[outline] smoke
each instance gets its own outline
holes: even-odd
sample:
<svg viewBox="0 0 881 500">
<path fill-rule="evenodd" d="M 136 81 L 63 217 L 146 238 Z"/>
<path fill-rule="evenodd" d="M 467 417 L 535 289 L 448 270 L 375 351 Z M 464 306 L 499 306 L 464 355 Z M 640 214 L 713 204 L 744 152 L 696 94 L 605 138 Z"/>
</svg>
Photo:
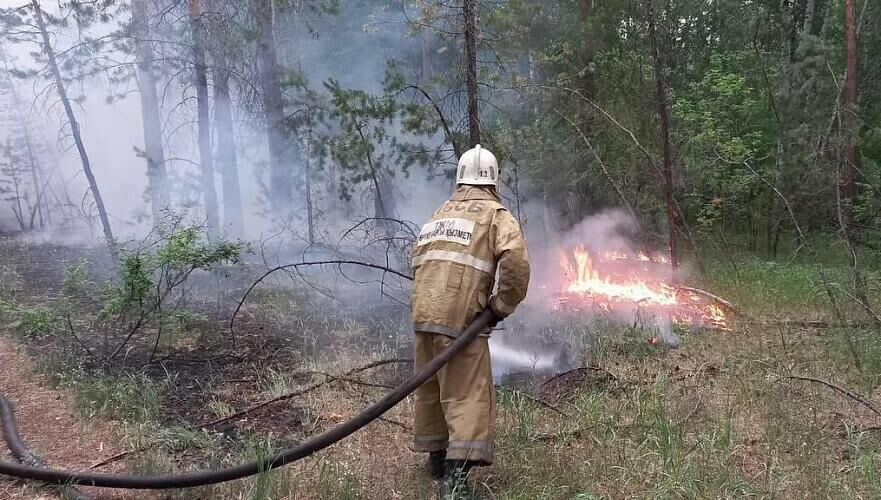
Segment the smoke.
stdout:
<svg viewBox="0 0 881 500">
<path fill-rule="evenodd" d="M 324 93 L 323 82 L 333 79 L 343 87 L 381 93 L 388 61 L 413 58 L 420 49 L 418 34 L 410 33 L 405 11 L 377 5 L 343 5 L 338 15 L 303 10 L 286 12 L 277 27 L 279 65 L 287 72 L 301 71 L 308 89 Z M 134 80 L 122 88 L 97 75 L 82 83 L 70 83 L 69 94 L 76 99 L 76 113 L 93 170 L 106 205 L 115 235 L 122 240 L 142 238 L 151 229 L 145 158 L 141 111 Z M 54 155 L 44 159 L 44 168 L 52 173 L 52 203 L 65 204 L 64 216 L 55 217 L 49 228 L 27 235 L 31 241 L 79 245 L 102 245 L 100 229 L 89 219 L 95 215 L 78 154 L 66 132 L 66 120 L 53 92 L 44 92 L 49 82 L 41 79 L 14 81 L 32 131 Z M 290 243 L 302 244 L 306 231 L 305 166 L 298 162 L 289 165 L 295 188 L 292 213 L 279 217 L 268 213 L 265 189 L 268 184 L 268 153 L 261 119 L 234 86 L 233 93 L 239 174 L 247 240 L 257 241 L 284 230 Z M 195 224 L 205 220 L 201 202 L 193 81 L 185 71 L 173 78 L 163 74 L 159 82 L 167 167 L 172 185 L 175 211 L 186 211 Z M 374 215 L 369 183 L 360 185 L 350 202 L 343 202 L 325 182 L 332 174 L 326 170 L 314 173 L 312 190 L 320 236 L 327 243 L 335 243 L 340 233 L 365 216 Z M 408 175 L 398 172 L 384 180 L 395 198 L 396 216 L 420 223 L 450 194 L 449 180 L 430 176 L 424 168 L 412 167 Z M 21 69 L 37 68 L 30 54 L 40 49 L 36 44 L 23 42 L 3 45 L 12 66 Z M 6 196 L 0 196 L 0 232 L 18 229 Z M 78 33 L 72 28 L 57 30 L 58 52 L 77 42 Z M 403 134 L 396 124 L 388 125 L 388 135 L 399 139 Z M 223 208 L 220 172 L 215 173 L 215 186 Z M 430 148 L 440 143 L 440 137 L 421 138 Z M 300 104 L 293 90 L 289 106 L 293 112 Z M 5 123 L 0 128 L 0 139 L 4 140 L 11 132 Z M 131 59 L 131 55 L 112 53 L 107 57 L 118 60 Z M 102 33 L 114 29 L 115 25 L 89 28 Z M 18 2 L 0 0 L 0 6 L 18 6 Z M 47 12 L 58 6 L 46 4 Z"/>
<path fill-rule="evenodd" d="M 637 225 L 626 211 L 621 209 L 608 209 L 590 216 L 565 231 L 553 232 L 554 221 L 548 218 L 549 211 L 534 201 L 525 207 L 529 222 L 525 228 L 529 248 L 532 273 L 527 299 L 515 313 L 503 323 L 503 331 L 494 334 L 491 344 L 496 378 L 502 379 L 509 375 L 525 372 L 541 377 L 568 370 L 578 365 L 580 360 L 590 355 L 582 339 L 573 339 L 570 334 L 575 329 L 579 335 L 592 335 L 590 325 L 615 323 L 628 326 L 638 326 L 648 335 L 669 347 L 677 347 L 680 342 L 669 316 L 655 314 L 637 302 L 617 301 L 607 307 L 569 309 L 559 305 L 560 297 L 575 277 L 573 251 L 581 247 L 594 257 L 592 264 L 600 276 L 622 279 L 636 275 L 668 284 L 673 276 L 672 268 L 665 262 L 666 256 L 659 253 L 642 254 L 645 261 L 625 259 L 607 261 L 595 257 L 610 254 L 625 256 L 637 256 L 646 251 L 638 242 Z"/>
<path fill-rule="evenodd" d="M 563 289 L 565 277 L 560 262 L 560 252 L 581 245 L 592 251 L 636 251 L 634 240 L 636 226 L 623 210 L 608 210 L 594 215 L 565 231 L 559 232 L 551 210 L 539 200 L 530 200 L 521 207 L 534 273 L 527 302 L 505 324 L 506 332 L 494 336 L 491 345 L 497 375 L 520 370 L 550 372 L 569 369 L 581 355 L 547 326 L 560 323 L 552 306 L 554 297 Z M 340 15 L 295 15 L 279 23 L 279 62 L 283 68 L 302 71 L 307 88 L 322 92 L 322 82 L 333 79 L 346 88 L 355 88 L 374 93 L 381 92 L 387 64 L 391 59 L 406 59 L 421 49 L 416 34 L 410 33 L 405 12 L 371 6 L 351 7 L 360 11 L 347 11 L 345 5 Z M 116 235 L 121 240 L 142 238 L 150 229 L 145 160 L 139 153 L 144 143 L 140 106 L 133 81 L 128 88 L 111 88 L 107 81 L 97 77 L 87 83 L 72 85 L 69 92 L 78 99 L 76 111 L 86 147 Z M 27 235 L 28 241 L 81 245 L 103 245 L 99 228 L 86 223 L 84 219 L 94 215 L 78 155 L 64 132 L 64 118 L 51 93 L 44 93 L 46 82 L 16 82 L 32 128 L 54 154 L 45 159 L 47 171 L 51 171 L 53 199 L 68 206 L 68 216 L 56 218 L 48 230 Z M 162 80 L 162 110 L 167 166 L 175 194 L 175 209 L 188 211 L 193 221 L 203 221 L 199 190 L 199 159 L 191 78 L 184 72 L 177 80 Z M 238 105 L 234 110 L 240 185 L 244 211 L 245 240 L 263 240 L 280 232 L 279 223 L 266 216 L 265 187 L 268 183 L 267 148 L 260 119 Z M 399 171 L 385 180 L 392 190 L 399 217 L 421 225 L 450 194 L 452 185 L 447 178 L 433 176 L 424 168 L 412 167 L 408 176 Z M 321 185 L 321 178 L 332 175 L 327 170 L 315 174 L 314 196 L 320 236 L 334 244 L 341 232 L 363 217 L 372 215 L 371 202 L 360 190 L 351 203 L 343 203 L 332 189 Z M 302 163 L 289 165 L 299 187 L 290 203 L 297 209 L 284 224 L 288 234 L 273 241 L 275 248 L 303 246 L 305 203 Z M 23 43 L 4 46 L 15 67 L 33 67 L 30 55 L 38 47 Z M 10 208 L 0 201 L 0 231 L 14 229 Z M 72 30 L 59 38 L 60 50 L 77 35 Z M 392 123 L 387 133 L 399 140 L 405 134 Z M 441 143 L 441 137 L 422 138 L 430 147 Z M 223 195 L 219 172 L 215 184 L 218 194 Z M 108 94 L 129 95 L 125 98 L 108 100 Z M 245 99 L 243 95 L 232 95 L 236 105 Z M 10 132 L 0 129 L 0 140 Z M 415 77 L 412 67 L 406 77 Z M 0 0 L 1 7 L 12 0 Z"/>
</svg>

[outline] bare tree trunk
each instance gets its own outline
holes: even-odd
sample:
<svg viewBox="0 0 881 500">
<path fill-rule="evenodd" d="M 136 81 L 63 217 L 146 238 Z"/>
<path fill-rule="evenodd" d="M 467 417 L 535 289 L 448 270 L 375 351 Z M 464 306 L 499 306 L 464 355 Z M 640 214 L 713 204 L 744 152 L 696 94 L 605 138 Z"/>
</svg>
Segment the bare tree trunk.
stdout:
<svg viewBox="0 0 881 500">
<path fill-rule="evenodd" d="M 136 40 L 138 64 L 137 81 L 140 93 L 145 150 L 147 165 L 148 189 L 154 226 L 162 219 L 162 212 L 170 203 L 163 144 L 161 118 L 153 64 L 155 57 L 151 37 L 146 0 L 132 0 L 132 25 Z"/>
<path fill-rule="evenodd" d="M 308 142 L 304 141 L 304 170 L 305 192 L 307 212 L 307 220 L 308 240 L 310 245 L 315 244 L 314 210 L 312 195 L 312 178 L 311 159 L 312 161 L 311 151 Z"/>
<path fill-rule="evenodd" d="M 856 194 L 855 173 L 859 166 L 858 162 L 857 145 L 859 138 L 858 92 L 857 35 L 857 23 L 855 9 L 855 0 L 845 0 L 846 16 L 846 35 L 847 57 L 846 70 L 844 120 L 845 136 L 844 157 L 840 168 L 839 185 L 841 204 L 841 229 L 849 244 L 853 243 L 855 237 L 853 205 Z"/>
<path fill-rule="evenodd" d="M 658 42 L 656 14 L 654 0 L 648 0 L 649 36 L 653 58 L 655 75 L 657 110 L 659 116 L 663 151 L 663 159 L 662 172 L 664 184 L 663 188 L 665 200 L 667 207 L 667 217 L 669 229 L 669 243 L 671 262 L 673 266 L 678 266 L 680 261 L 677 246 L 677 218 L 674 194 L 672 150 L 670 140 L 670 117 L 669 102 L 664 79 L 665 69 L 663 58 Z"/>
<path fill-rule="evenodd" d="M 293 178 L 290 166 L 297 160 L 292 157 L 296 152 L 291 146 L 291 142 L 285 128 L 284 106 L 281 89 L 275 38 L 273 30 L 273 11 L 272 0 L 257 0 L 256 20 L 261 31 L 257 49 L 257 55 L 260 68 L 260 75 L 263 92 L 263 104 L 265 125 L 267 132 L 270 162 L 270 190 L 269 197 L 272 208 L 278 216 L 286 216 L 293 202 Z"/>
<path fill-rule="evenodd" d="M 35 198 L 35 204 L 31 209 L 29 227 L 32 231 L 35 227 L 35 220 L 38 216 L 39 226 L 44 229 L 44 223 L 42 205 L 43 205 L 44 193 L 38 174 L 40 170 L 34 149 L 32 143 L 27 123 L 22 120 L 22 125 L 24 128 L 24 133 L 26 152 L 28 159 Z M 17 102 L 17 97 L 13 97 Z"/>
<path fill-rule="evenodd" d="M 215 89 L 215 117 L 217 126 L 218 146 L 218 162 L 222 177 L 224 216 L 224 222 L 226 231 L 237 238 L 243 235 L 243 212 L 236 152 L 236 147 L 229 84 L 230 73 L 226 68 L 216 67 L 213 73 Z"/>
<path fill-rule="evenodd" d="M 219 225 L 218 204 L 214 177 L 213 156 L 212 158 L 207 72 L 205 60 L 204 33 L 202 24 L 200 0 L 191 0 L 191 23 L 196 89 L 197 93 L 198 137 L 202 186 L 205 208 L 208 233 L 209 238 L 213 238 L 218 235 Z"/>
<path fill-rule="evenodd" d="M 28 230 L 24 218 L 24 208 L 22 204 L 22 200 L 23 196 L 21 192 L 21 184 L 19 180 L 19 173 L 15 165 L 11 163 L 8 172 L 13 184 L 14 204 L 12 210 L 22 232 L 26 232 Z M 10 150 L 12 149 L 11 140 L 7 142 L 6 149 Z"/>
<path fill-rule="evenodd" d="M 468 101 L 469 141 L 471 148 L 480 143 L 479 98 L 479 90 L 477 78 L 477 32 L 475 16 L 475 8 L 476 0 L 463 0 L 463 6 L 466 62 L 466 81 Z"/>
<path fill-rule="evenodd" d="M 858 107 L 858 25 L 854 0 L 845 0 L 846 36 L 847 59 L 846 69 L 844 118 L 843 123 L 845 140 L 843 157 L 839 162 L 839 171 L 838 208 L 842 237 L 849 251 L 855 296 L 871 320 L 881 325 L 869 302 L 866 290 L 866 284 L 859 267 L 856 248 L 858 236 L 856 228 L 853 207 L 856 194 L 856 173 L 859 169 L 858 143 L 860 136 L 860 119 Z"/>
<path fill-rule="evenodd" d="M 3 69 L 7 77 L 8 91 L 10 95 L 15 113 L 23 132 L 26 152 L 30 169 L 31 180 L 35 194 L 35 205 L 30 207 L 29 230 L 35 229 L 35 221 L 39 223 L 40 229 L 44 228 L 48 221 L 50 212 L 48 204 L 45 200 L 45 182 L 40 182 L 43 175 L 31 137 L 29 121 L 21 110 L 21 102 L 18 96 L 15 84 L 12 80 L 5 52 L 0 48 L 0 61 L 3 65 Z"/>
<path fill-rule="evenodd" d="M 593 0 L 580 0 L 581 21 L 584 23 L 588 22 L 589 19 L 592 12 Z"/>
<path fill-rule="evenodd" d="M 48 60 L 49 67 L 53 77 L 56 89 L 65 111 L 82 165 L 83 171 L 86 177 L 98 211 L 105 239 L 109 246 L 113 247 L 113 235 L 108 215 L 96 181 L 92 171 L 91 166 L 82 138 L 80 129 L 70 101 L 67 95 L 66 88 L 58 66 L 55 53 L 52 47 L 40 4 L 38 0 L 32 0 L 31 4 L 34 10 L 36 22 L 43 41 L 43 50 Z"/>
<path fill-rule="evenodd" d="M 582 41 L 582 52 L 583 64 L 587 65 L 592 61 L 594 45 L 590 34 L 587 30 L 593 11 L 593 0 L 580 0 L 580 7 L 581 21 L 585 29 L 584 34 L 584 38 Z"/>
<path fill-rule="evenodd" d="M 420 43 L 421 45 L 421 76 L 422 80 L 426 81 L 431 79 L 433 75 L 432 69 L 431 48 L 431 30 L 427 27 L 423 27 L 421 31 Z"/>
<path fill-rule="evenodd" d="M 804 23 L 803 24 L 803 34 L 813 34 L 813 30 L 814 22 L 816 11 L 816 0 L 807 0 Z"/>
</svg>

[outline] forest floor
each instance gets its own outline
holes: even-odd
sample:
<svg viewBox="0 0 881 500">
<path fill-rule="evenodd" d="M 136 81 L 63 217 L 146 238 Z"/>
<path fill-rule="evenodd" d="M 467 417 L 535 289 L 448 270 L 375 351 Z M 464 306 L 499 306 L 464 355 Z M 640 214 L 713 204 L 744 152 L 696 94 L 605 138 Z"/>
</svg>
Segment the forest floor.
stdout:
<svg viewBox="0 0 881 500">
<path fill-rule="evenodd" d="M 680 329 L 681 347 L 669 349 L 649 344 L 651 327 L 599 323 L 575 325 L 559 335 L 582 346 L 580 364 L 600 369 L 575 371 L 549 384 L 499 388 L 497 459 L 494 466 L 475 470 L 472 484 L 487 499 L 706 498 L 878 498 L 881 494 L 881 430 L 881 335 L 860 323 L 866 317 L 848 307 L 846 326 L 830 315 L 811 263 L 773 263 L 745 257 L 732 265 L 710 262 L 710 275 L 693 283 L 733 301 L 745 313 L 726 330 Z M 235 464 L 289 446 L 349 418 L 408 375 L 408 364 L 391 362 L 367 370 L 352 372 L 374 361 L 404 359 L 410 354 L 406 317 L 386 308 L 347 308 L 315 300 L 309 287 L 269 286 L 247 303 L 236 333 L 235 356 L 230 356 L 229 310 L 212 306 L 214 299 L 192 304 L 206 315 L 163 340 L 158 359 L 148 363 L 149 337 L 112 367 L 94 364 L 61 333 L 40 334 L 38 312 L 60 288 L 64 267 L 84 256 L 30 249 L 23 260 L 23 247 L 7 245 L 1 270 L 6 308 L 0 308 L 2 390 L 18 404 L 23 435 L 53 465 L 79 469 L 123 450 L 132 452 L 99 470 L 126 470 L 137 473 L 172 472 Z M 269 474 L 214 487 L 157 493 L 156 498 L 367 499 L 432 499 L 435 488 L 422 469 L 424 457 L 410 450 L 410 401 L 405 401 L 377 422 L 326 451 Z M 1 480 L 0 490 L 24 498 L 44 498 L 52 492 Z M 262 401 L 291 393 L 297 395 L 230 421 L 206 425 Z M 868 406 L 817 381 L 824 381 L 869 398 Z M 830 264 L 828 274 L 843 283 L 846 271 Z M 240 284 L 225 291 L 240 297 Z"/>
<path fill-rule="evenodd" d="M 113 430 L 113 426 L 100 419 L 83 419 L 75 413 L 72 395 L 67 391 L 50 388 L 44 378 L 35 372 L 30 360 L 20 352 L 9 338 L 0 337 L 0 393 L 15 402 L 20 434 L 30 449 L 53 466 L 61 466 L 76 470 L 83 470 L 121 452 L 118 437 Z M 54 488 L 14 481 L 0 481 L 0 498 L 12 500 L 57 498 L 58 494 Z M 81 492 L 97 498 L 118 499 L 152 498 L 141 493 L 113 490 L 100 491 L 94 488 L 82 487 Z M 124 463 L 117 462 L 99 470 L 106 472 L 124 472 Z M 6 456 L 8 452 L 4 442 L 0 441 L 0 455 Z"/>
</svg>

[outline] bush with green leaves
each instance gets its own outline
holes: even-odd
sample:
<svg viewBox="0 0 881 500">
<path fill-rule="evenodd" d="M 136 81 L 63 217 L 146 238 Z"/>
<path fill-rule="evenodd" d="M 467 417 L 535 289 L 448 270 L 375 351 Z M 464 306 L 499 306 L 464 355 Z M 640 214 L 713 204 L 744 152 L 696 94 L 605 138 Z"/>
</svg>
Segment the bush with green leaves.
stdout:
<svg viewBox="0 0 881 500">
<path fill-rule="evenodd" d="M 119 280 L 105 287 L 103 307 L 97 317 L 106 325 L 111 324 L 124 326 L 113 333 L 117 340 L 106 355 L 111 359 L 119 354 L 137 334 L 147 329 L 154 329 L 156 335 L 151 358 L 156 353 L 164 328 L 181 329 L 202 317 L 198 314 L 187 310 L 183 307 L 188 282 L 196 271 L 216 272 L 227 266 L 240 264 L 245 245 L 240 242 L 210 241 L 201 227 L 182 224 L 182 218 L 173 218 L 171 222 L 156 229 L 149 240 L 133 249 L 123 248 L 119 250 Z"/>
<path fill-rule="evenodd" d="M 239 242 L 209 241 L 203 228 L 185 224 L 180 216 L 167 218 L 167 223 L 154 230 L 147 239 L 132 247 L 120 246 L 116 251 L 118 278 L 105 286 L 95 313 L 95 305 L 89 301 L 94 294 L 95 284 L 89 280 L 89 262 L 83 261 L 66 268 L 61 293 L 44 304 L 32 306 L 0 300 L 0 319 L 11 324 L 25 336 L 32 338 L 63 334 L 91 355 L 108 361 L 119 355 L 133 339 L 153 337 L 151 359 L 155 356 L 164 335 L 174 338 L 205 322 L 205 315 L 185 308 L 189 281 L 196 272 L 220 273 L 228 267 L 240 264 L 246 244 Z M 96 343 L 96 335 L 103 335 L 103 342 Z"/>
<path fill-rule="evenodd" d="M 57 332 L 61 324 L 61 317 L 55 308 L 43 305 L 28 306 L 9 301 L 0 300 L 0 322 L 12 327 L 28 338 L 34 339 L 51 335 Z"/>
</svg>

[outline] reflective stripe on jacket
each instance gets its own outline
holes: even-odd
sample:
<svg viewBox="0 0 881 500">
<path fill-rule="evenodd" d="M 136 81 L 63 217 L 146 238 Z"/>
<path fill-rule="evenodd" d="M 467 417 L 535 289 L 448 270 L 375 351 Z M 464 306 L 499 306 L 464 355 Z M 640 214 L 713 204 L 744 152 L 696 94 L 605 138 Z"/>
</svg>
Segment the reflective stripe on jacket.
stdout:
<svg viewBox="0 0 881 500">
<path fill-rule="evenodd" d="M 415 330 L 456 337 L 489 303 L 497 316 L 504 317 L 512 313 L 526 295 L 530 273 L 526 245 L 518 223 L 501 203 L 492 189 L 473 186 L 460 186 L 451 199 L 443 204 L 423 227 L 414 245 L 412 265 L 415 277 L 412 295 L 412 312 Z M 498 267 L 499 284 L 496 294 L 491 297 Z"/>
</svg>

